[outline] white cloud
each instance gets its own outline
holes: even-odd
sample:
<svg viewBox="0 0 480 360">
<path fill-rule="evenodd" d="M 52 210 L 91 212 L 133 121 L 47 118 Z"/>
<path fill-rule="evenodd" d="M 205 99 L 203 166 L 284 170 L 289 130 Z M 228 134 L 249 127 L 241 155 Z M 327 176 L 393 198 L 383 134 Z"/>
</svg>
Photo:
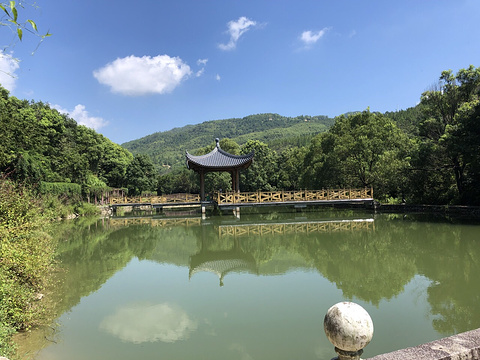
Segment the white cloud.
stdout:
<svg viewBox="0 0 480 360">
<path fill-rule="evenodd" d="M 184 80 L 192 73 L 190 67 L 179 58 L 166 55 L 160 55 L 153 57 L 148 56 L 138 57 L 132 55 L 124 58 L 119 58 L 99 69 L 93 72 L 94 77 L 101 83 L 109 86 L 113 92 L 131 96 L 136 96 L 150 94 L 162 94 L 171 92 Z"/>
<path fill-rule="evenodd" d="M 182 309 L 175 305 L 163 303 L 162 304 L 152 305 L 133 304 L 119 308 L 114 314 L 104 318 L 100 325 L 100 329 L 105 331 L 119 338 L 123 341 L 130 342 L 138 344 L 148 342 L 162 342 L 171 343 L 188 338 L 190 333 L 197 329 L 197 323 L 189 318 L 188 314 Z"/>
<path fill-rule="evenodd" d="M 323 37 L 330 29 L 331 28 L 324 28 L 324 29 L 314 32 L 309 30 L 305 31 L 301 34 L 300 39 L 304 44 L 306 47 L 310 47 Z"/>
<path fill-rule="evenodd" d="M 219 48 L 223 50 L 231 50 L 235 48 L 237 42 L 242 35 L 247 31 L 248 31 L 251 26 L 255 26 L 256 22 L 249 19 L 245 17 L 240 17 L 238 20 L 234 21 L 233 20 L 228 23 L 228 32 L 230 36 L 230 41 L 226 44 L 218 44 Z"/>
<path fill-rule="evenodd" d="M 221 78 L 219 74 L 216 74 L 216 77 L 215 77 L 218 82 L 219 80 L 220 82 Z"/>
<path fill-rule="evenodd" d="M 13 91 L 15 87 L 17 79 L 15 75 L 15 71 L 19 68 L 18 60 L 14 59 L 12 55 L 0 52 L 0 83 L 6 90 Z"/>
<path fill-rule="evenodd" d="M 198 59 L 196 64 L 203 67 L 195 73 L 196 77 L 198 77 L 202 76 L 205 70 L 205 67 L 208 61 L 208 59 Z"/>
<path fill-rule="evenodd" d="M 97 130 L 107 125 L 109 123 L 100 117 L 96 117 L 90 116 L 88 112 L 85 110 L 85 106 L 81 104 L 77 104 L 72 112 L 62 108 L 58 105 L 53 105 L 52 107 L 57 110 L 61 113 L 65 114 L 74 119 L 79 125 L 83 125 L 93 129 Z"/>
</svg>

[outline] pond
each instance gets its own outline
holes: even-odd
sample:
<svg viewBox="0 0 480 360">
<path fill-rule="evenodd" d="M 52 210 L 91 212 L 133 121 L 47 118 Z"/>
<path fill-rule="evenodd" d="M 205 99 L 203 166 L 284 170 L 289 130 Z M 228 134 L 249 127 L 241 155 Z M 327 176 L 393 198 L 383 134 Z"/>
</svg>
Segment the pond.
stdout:
<svg viewBox="0 0 480 360">
<path fill-rule="evenodd" d="M 330 359 L 336 355 L 323 330 L 323 319 L 328 308 L 339 301 L 353 301 L 364 307 L 373 319 L 375 330 L 372 341 L 364 350 L 364 358 L 427 342 L 480 327 L 480 225 L 418 215 L 374 214 L 366 211 L 319 209 L 315 211 L 290 212 L 275 208 L 269 213 L 212 216 L 205 218 L 183 214 L 86 220 L 61 224 L 57 231 L 62 280 L 50 298 L 51 306 L 58 316 L 53 326 L 20 336 L 21 354 L 40 360 L 71 359 L 240 359 Z"/>
</svg>

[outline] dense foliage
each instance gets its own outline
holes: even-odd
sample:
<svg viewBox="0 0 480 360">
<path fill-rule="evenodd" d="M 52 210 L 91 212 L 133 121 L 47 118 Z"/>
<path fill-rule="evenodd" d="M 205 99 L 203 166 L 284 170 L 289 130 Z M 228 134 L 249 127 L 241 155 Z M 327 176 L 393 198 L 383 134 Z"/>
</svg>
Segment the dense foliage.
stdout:
<svg viewBox="0 0 480 360">
<path fill-rule="evenodd" d="M 462 203 L 479 204 L 480 156 L 480 129 L 478 124 L 480 112 L 480 68 L 470 67 L 466 69 L 462 69 L 455 75 L 450 71 L 443 71 L 440 77 L 439 82 L 434 88 L 422 94 L 421 101 L 423 108 L 423 117 L 419 125 L 420 139 L 418 153 L 413 166 L 419 170 L 420 180 L 424 185 L 422 190 L 428 192 L 428 200 L 433 201 L 440 194 L 446 202 L 456 200 Z"/>
<path fill-rule="evenodd" d="M 241 135 L 235 134 L 235 139 L 222 138 L 220 145 L 228 152 L 246 154 L 255 149 L 255 158 L 251 167 L 241 173 L 241 191 L 335 188 L 373 187 L 378 200 L 385 201 L 433 204 L 459 204 L 480 205 L 480 68 L 470 67 L 453 74 L 451 70 L 442 72 L 438 84 L 421 95 L 421 101 L 416 107 L 384 114 L 365 111 L 337 116 L 330 128 L 315 135 L 292 135 L 287 131 L 284 137 L 270 138 L 268 143 L 256 137 L 257 132 Z M 187 174 L 184 169 L 174 170 L 159 178 L 158 188 L 159 192 L 174 192 L 184 189 L 198 189 L 198 179 Z M 221 189 L 231 190 L 229 174 L 210 174 L 206 182 L 206 191 Z M 159 133 L 129 144 L 147 149 L 156 145 L 155 141 L 168 133 Z M 210 145 L 197 151 L 197 154 L 205 154 L 213 148 L 213 133 L 208 141 Z M 256 119 L 262 128 L 264 115 L 258 115 Z M 273 129 L 261 133 L 282 133 L 281 129 Z M 217 123 L 213 122 L 208 127 L 214 128 Z M 173 129 L 180 134 L 181 129 Z"/>
<path fill-rule="evenodd" d="M 132 183 L 127 177 L 127 172 L 131 174 L 138 170 L 138 161 L 130 152 L 89 128 L 78 124 L 72 119 L 41 102 L 21 100 L 9 95 L 8 91 L 0 87 L 0 167 L 0 173 L 8 174 L 10 178 L 32 185 L 44 193 L 54 193 L 61 196 L 77 196 L 85 198 L 99 194 L 111 188 L 126 187 Z M 151 174 L 152 179 L 143 184 L 145 188 L 136 186 L 134 191 L 154 191 L 156 174 Z M 147 159 L 139 165 L 148 167 L 151 162 Z M 140 170 L 153 172 L 153 168 Z"/>
<path fill-rule="evenodd" d="M 35 196 L 27 187 L 15 185 L 12 181 L 0 177 L 0 321 L 0 356 L 12 354 L 13 346 L 10 340 L 10 336 L 14 331 L 27 329 L 33 325 L 37 325 L 44 311 L 44 304 L 38 300 L 51 276 L 54 250 L 52 241 L 45 231 L 45 226 L 52 215 L 51 203 L 46 199 Z"/>
<path fill-rule="evenodd" d="M 407 136 L 389 119 L 381 114 L 371 112 L 367 110 L 361 113 L 338 117 L 335 124 L 329 132 L 319 135 L 312 141 L 304 161 L 304 186 L 315 189 L 325 187 L 335 188 L 342 187 L 374 187 L 379 194 L 389 194 L 393 196 L 397 196 L 403 185 L 400 180 L 408 165 L 407 151 L 409 143 Z"/>
</svg>

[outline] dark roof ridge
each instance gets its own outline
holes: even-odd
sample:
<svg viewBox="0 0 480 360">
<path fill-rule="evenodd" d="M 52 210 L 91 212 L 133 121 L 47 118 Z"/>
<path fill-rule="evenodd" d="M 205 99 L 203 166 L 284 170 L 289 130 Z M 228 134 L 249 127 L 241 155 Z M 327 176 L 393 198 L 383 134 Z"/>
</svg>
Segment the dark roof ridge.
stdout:
<svg viewBox="0 0 480 360">
<path fill-rule="evenodd" d="M 219 145 L 219 141 L 217 137 L 215 147 L 212 151 L 207 154 L 195 156 L 196 155 L 192 155 L 186 151 L 187 165 L 188 168 L 221 169 L 241 168 L 249 165 L 253 159 L 254 155 L 254 151 L 248 154 L 244 155 L 234 155 L 227 152 L 221 149 Z M 189 165 L 193 165 L 192 167 Z"/>
</svg>

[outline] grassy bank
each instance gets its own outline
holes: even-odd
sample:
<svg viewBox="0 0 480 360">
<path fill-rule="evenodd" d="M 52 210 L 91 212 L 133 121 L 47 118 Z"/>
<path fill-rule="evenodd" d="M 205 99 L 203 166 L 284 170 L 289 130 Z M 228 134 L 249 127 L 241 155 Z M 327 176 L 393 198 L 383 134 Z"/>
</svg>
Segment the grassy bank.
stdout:
<svg viewBox="0 0 480 360">
<path fill-rule="evenodd" d="M 87 204 L 66 204 L 55 197 L 49 196 L 38 196 L 29 189 L 4 178 L 0 178 L 0 356 L 11 357 L 14 353 L 15 347 L 11 339 L 14 332 L 26 330 L 41 323 L 45 318 L 45 307 L 42 298 L 45 289 L 51 279 L 54 268 L 54 243 L 48 232 L 49 224 L 52 220 L 67 216 L 72 213 L 91 213 L 97 211 L 95 206 Z"/>
</svg>

